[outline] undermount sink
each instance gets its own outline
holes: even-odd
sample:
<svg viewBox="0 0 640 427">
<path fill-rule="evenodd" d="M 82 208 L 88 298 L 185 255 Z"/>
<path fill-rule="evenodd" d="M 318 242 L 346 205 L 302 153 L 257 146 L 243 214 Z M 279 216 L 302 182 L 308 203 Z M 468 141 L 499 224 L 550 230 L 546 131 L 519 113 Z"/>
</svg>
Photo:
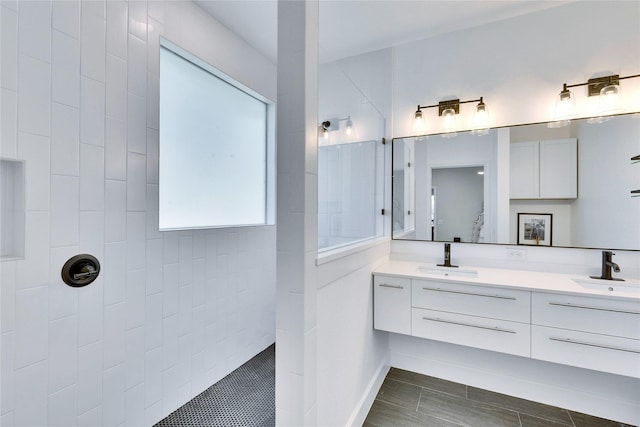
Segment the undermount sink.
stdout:
<svg viewBox="0 0 640 427">
<path fill-rule="evenodd" d="M 585 289 L 597 291 L 601 291 L 602 293 L 611 295 L 630 296 L 640 297 L 640 286 L 636 284 L 626 284 L 626 282 L 595 279 L 572 279 L 572 281 Z"/>
<path fill-rule="evenodd" d="M 478 274 L 477 270 L 448 267 L 419 266 L 418 269 L 421 273 L 442 277 L 450 277 L 477 278 Z"/>
</svg>

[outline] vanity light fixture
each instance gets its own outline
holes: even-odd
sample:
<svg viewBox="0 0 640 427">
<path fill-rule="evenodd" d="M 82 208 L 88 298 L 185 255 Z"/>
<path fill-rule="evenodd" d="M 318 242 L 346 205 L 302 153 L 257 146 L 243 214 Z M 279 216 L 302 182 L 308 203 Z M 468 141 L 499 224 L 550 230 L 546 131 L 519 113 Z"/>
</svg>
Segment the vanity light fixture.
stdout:
<svg viewBox="0 0 640 427">
<path fill-rule="evenodd" d="M 569 85 L 564 82 L 562 91 L 560 92 L 556 101 L 554 116 L 554 120 L 548 124 L 548 127 L 555 128 L 566 126 L 576 117 L 575 108 L 576 103 L 574 94 L 568 88 L 583 86 L 588 86 L 587 96 L 601 96 L 598 100 L 598 107 L 594 118 L 588 120 L 589 123 L 601 123 L 609 120 L 609 116 L 623 112 L 623 110 L 620 105 L 620 88 L 619 84 L 620 80 L 632 78 L 640 77 L 640 74 L 622 77 L 615 75 L 611 75 L 589 79 L 587 82 Z"/>
<path fill-rule="evenodd" d="M 472 131 L 473 135 L 483 135 L 488 133 L 489 125 L 489 120 L 488 111 L 482 96 L 478 99 L 463 101 L 457 99 L 441 101 L 437 104 L 424 106 L 418 105 L 413 120 L 413 130 L 417 133 L 423 133 L 425 129 L 424 109 L 433 108 L 438 108 L 438 116 L 442 117 L 442 136 L 447 138 L 456 136 L 458 128 L 457 117 L 460 111 L 460 104 L 478 102 L 474 116 L 474 123 Z"/>
</svg>

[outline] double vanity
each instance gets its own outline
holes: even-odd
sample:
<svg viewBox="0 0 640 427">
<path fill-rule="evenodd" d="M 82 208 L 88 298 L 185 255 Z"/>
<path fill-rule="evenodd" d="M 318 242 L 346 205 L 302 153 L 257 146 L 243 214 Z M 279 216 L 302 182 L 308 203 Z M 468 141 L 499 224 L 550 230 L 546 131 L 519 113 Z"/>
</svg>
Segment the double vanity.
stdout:
<svg viewBox="0 0 640 427">
<path fill-rule="evenodd" d="M 432 264 L 403 261 L 391 261 L 374 271 L 374 325 L 375 329 L 547 361 L 631 377 L 640 378 L 640 280 L 617 281 L 593 279 L 587 276 L 488 268 L 442 267 Z"/>
</svg>

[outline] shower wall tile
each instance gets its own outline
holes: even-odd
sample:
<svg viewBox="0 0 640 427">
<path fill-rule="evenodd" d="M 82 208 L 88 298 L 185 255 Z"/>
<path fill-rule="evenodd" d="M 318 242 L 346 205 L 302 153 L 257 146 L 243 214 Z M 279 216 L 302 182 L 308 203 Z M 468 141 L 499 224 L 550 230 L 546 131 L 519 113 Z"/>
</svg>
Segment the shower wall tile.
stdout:
<svg viewBox="0 0 640 427">
<path fill-rule="evenodd" d="M 75 386 L 71 386 L 49 395 L 48 400 L 48 420 L 47 427 L 65 427 L 76 426 L 77 418 L 77 406 L 76 399 L 77 391 Z"/>
<path fill-rule="evenodd" d="M 106 284 L 104 297 L 105 299 L 105 305 L 108 305 L 125 301 L 126 295 L 126 255 L 127 251 L 126 242 L 105 243 L 105 266 L 103 270 L 103 276 Z"/>
<path fill-rule="evenodd" d="M 0 155 L 4 158 L 14 159 L 17 158 L 17 92 L 9 89 L 1 88 L 0 91 L 0 109 L 0 121 L 1 125 L 0 134 Z"/>
<path fill-rule="evenodd" d="M 2 157 L 24 159 L 27 173 L 25 259 L 2 264 L 2 396 L 0 407 L 3 425 L 150 425 L 274 341 L 275 231 L 260 239 L 252 238 L 261 227 L 160 232 L 158 228 L 159 180 L 159 41 L 163 35 L 242 81 L 265 81 L 251 74 L 272 76 L 265 86 L 252 88 L 268 96 L 275 92 L 275 67 L 254 51 L 190 2 L 138 1 L 49 1 L 37 2 L 1 2 Z M 82 252 L 96 256 L 101 264 L 101 275 L 87 287 L 73 288 L 63 283 L 59 273 L 66 260 Z M 180 35 L 193 30 L 199 35 L 184 38 Z M 228 52 L 243 52 L 236 59 Z"/>
<path fill-rule="evenodd" d="M 49 372 L 48 379 L 49 393 L 54 393 L 66 388 L 74 386 L 77 381 L 78 367 L 78 353 L 77 348 L 78 320 L 78 316 L 70 316 L 65 318 L 49 322 Z M 72 400 L 75 400 L 75 392 Z M 75 407 L 73 415 L 75 418 Z"/>
<path fill-rule="evenodd" d="M 146 169 L 146 159 L 144 155 L 130 152 L 127 155 L 127 211 L 144 212 L 146 207 Z"/>
<path fill-rule="evenodd" d="M 122 241 L 126 241 L 127 231 L 126 190 L 126 181 L 108 180 L 105 180 L 105 243 Z"/>
<path fill-rule="evenodd" d="M 48 364 L 46 360 L 15 370 L 15 382 L 14 389 L 15 407 L 14 411 L 15 425 L 20 426 L 43 426 L 47 425 L 48 385 L 42 379 L 47 378 L 48 370 Z"/>
<path fill-rule="evenodd" d="M 67 1 L 54 1 L 52 5 L 52 27 L 76 39 L 80 38 L 80 0 L 69 0 Z"/>
<path fill-rule="evenodd" d="M 55 247 L 79 245 L 79 178 L 75 176 L 51 175 L 51 196 L 50 219 L 51 223 L 50 234 L 50 246 Z"/>
<path fill-rule="evenodd" d="M 50 62 L 51 58 L 51 0 L 47 1 L 27 2 L 20 2 L 19 13 L 18 30 L 20 35 L 19 40 L 19 51 L 20 53 L 45 62 Z"/>
<path fill-rule="evenodd" d="M 1 73 L 0 78 L 0 87 L 15 91 L 18 88 L 18 66 L 16 58 L 18 57 L 18 15 L 16 11 L 6 7 L 8 2 L 3 2 L 1 5 L 2 8 L 0 18 L 0 57 L 2 61 L 0 68 Z"/>
<path fill-rule="evenodd" d="M 106 117 L 106 126 L 105 163 L 105 178 L 125 181 L 127 178 L 127 134 L 126 121 L 120 120 L 110 117 Z M 123 110 L 126 111 L 126 106 Z"/>
<path fill-rule="evenodd" d="M 127 313 L 126 317 L 127 323 L 127 329 L 137 328 L 144 325 L 145 321 L 145 308 L 146 294 L 145 290 L 146 274 L 145 269 L 140 269 L 127 272 L 126 297 Z"/>
<path fill-rule="evenodd" d="M 50 162 L 51 174 L 75 176 L 79 176 L 79 130 L 80 113 L 78 108 L 72 107 L 55 102 L 51 106 L 52 121 L 51 126 L 51 157 Z"/>
<path fill-rule="evenodd" d="M 104 313 L 103 307 L 104 303 L 104 279 L 99 277 L 89 286 L 81 288 L 79 294 L 79 308 L 78 313 L 79 317 L 78 346 L 83 346 L 103 339 Z"/>
<path fill-rule="evenodd" d="M 104 147 L 82 143 L 80 145 L 80 210 L 85 211 L 104 211 Z"/>
<path fill-rule="evenodd" d="M 80 125 L 80 139 L 81 143 L 104 146 L 105 124 L 105 85 L 104 83 L 82 75 L 80 83 L 81 120 Z"/>
<path fill-rule="evenodd" d="M 103 405 L 103 417 L 102 426 L 107 427 L 117 427 L 125 422 L 125 380 L 124 363 L 114 367 L 104 370 L 103 383 L 104 393 L 102 407 Z"/>
<path fill-rule="evenodd" d="M 128 390 L 134 387 L 141 386 L 144 382 L 145 354 L 145 327 L 140 327 L 126 331 L 126 346 L 125 377 L 125 388 Z"/>
<path fill-rule="evenodd" d="M 25 209 L 28 211 L 48 211 L 50 200 L 50 158 L 49 154 L 50 142 L 50 138 L 23 132 L 19 132 L 18 137 L 18 158 L 25 161 L 25 193 Z"/>
<path fill-rule="evenodd" d="M 102 421 L 102 406 L 98 406 L 77 416 L 77 427 L 93 427 L 101 425 Z"/>
<path fill-rule="evenodd" d="M 126 331 L 126 307 L 125 303 L 119 303 L 110 305 L 104 307 L 104 336 L 103 340 L 104 346 L 104 369 L 109 369 L 125 362 Z"/>
<path fill-rule="evenodd" d="M 127 64 L 126 60 L 112 54 L 107 54 L 106 63 L 106 116 L 123 121 L 127 119 Z"/>
<path fill-rule="evenodd" d="M 127 55 L 127 36 L 128 34 L 127 27 L 128 13 L 126 1 L 117 0 L 113 1 L 107 1 L 106 6 L 107 31 L 106 36 L 106 46 L 107 52 L 120 58 L 126 61 Z"/>
<path fill-rule="evenodd" d="M 146 98 L 129 91 L 128 96 L 128 130 L 127 134 L 128 144 L 128 150 L 137 153 L 145 154 L 146 150 L 146 119 L 147 115 L 146 110 Z"/>
<path fill-rule="evenodd" d="M 102 83 L 105 81 L 105 62 L 106 40 L 105 27 L 104 4 L 104 0 L 88 1 L 81 2 L 81 71 L 82 75 Z"/>
<path fill-rule="evenodd" d="M 146 42 L 137 37 L 129 34 L 128 39 L 128 91 L 142 97 L 147 95 L 146 79 L 147 75 L 146 62 L 147 55 Z"/>
<path fill-rule="evenodd" d="M 103 399 L 103 351 L 104 347 L 102 341 L 98 341 L 89 345 L 81 346 L 78 351 L 78 371 L 77 394 L 77 406 L 79 415 L 85 414 L 86 412 L 101 406 Z M 95 418 L 87 416 L 87 421 Z M 97 423 L 91 425 L 101 425 L 101 420 Z"/>
<path fill-rule="evenodd" d="M 52 52 L 51 69 L 52 75 L 51 92 L 52 101 L 75 107 L 80 107 L 80 44 L 79 40 L 61 31 L 54 30 L 52 33 Z"/>
</svg>

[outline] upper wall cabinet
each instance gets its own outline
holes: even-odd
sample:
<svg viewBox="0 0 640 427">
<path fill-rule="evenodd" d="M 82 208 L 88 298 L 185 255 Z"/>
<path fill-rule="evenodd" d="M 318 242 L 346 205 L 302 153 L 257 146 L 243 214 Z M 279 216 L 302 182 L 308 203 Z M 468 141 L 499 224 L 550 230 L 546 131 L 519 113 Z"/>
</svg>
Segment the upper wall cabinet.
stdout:
<svg viewBox="0 0 640 427">
<path fill-rule="evenodd" d="M 512 143 L 510 147 L 510 199 L 568 199 L 577 198 L 577 139 L 573 138 L 563 139 L 516 143 Z"/>
</svg>

